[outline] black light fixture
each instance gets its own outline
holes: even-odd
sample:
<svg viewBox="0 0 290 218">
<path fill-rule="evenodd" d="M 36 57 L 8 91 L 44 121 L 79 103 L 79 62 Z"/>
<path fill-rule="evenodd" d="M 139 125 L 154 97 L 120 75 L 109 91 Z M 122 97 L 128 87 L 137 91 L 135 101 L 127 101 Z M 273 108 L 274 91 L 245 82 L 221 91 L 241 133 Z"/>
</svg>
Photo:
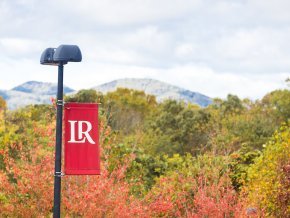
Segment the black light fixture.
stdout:
<svg viewBox="0 0 290 218">
<path fill-rule="evenodd" d="M 45 49 L 41 56 L 40 61 L 41 64 L 46 65 L 58 65 L 58 63 L 54 63 L 53 59 L 53 55 L 54 55 L 56 49 L 54 48 L 49 48 Z"/>
<path fill-rule="evenodd" d="M 57 102 L 57 106 L 56 129 L 56 138 L 55 157 L 55 161 L 54 184 L 54 197 L 53 218 L 60 218 L 61 189 L 61 177 L 64 175 L 61 171 L 61 164 L 62 142 L 62 123 L 63 101 L 63 66 L 69 62 L 80 62 L 82 59 L 82 55 L 80 50 L 78 46 L 74 45 L 61 45 L 56 48 L 49 48 L 45 49 L 41 56 L 40 60 L 40 64 L 58 66 L 58 79 Z"/>
<path fill-rule="evenodd" d="M 74 45 L 61 45 L 57 48 L 49 48 L 45 49 L 41 56 L 40 61 L 41 64 L 46 65 L 59 65 L 60 63 L 65 64 L 66 64 L 69 62 L 80 62 L 82 59 L 82 55 L 80 50 L 78 46 Z"/>
<path fill-rule="evenodd" d="M 83 59 L 82 58 L 81 52 L 78 46 L 74 45 L 60 45 L 55 51 L 53 58 L 54 61 L 59 62 L 67 63 L 68 62 L 79 62 Z"/>
</svg>

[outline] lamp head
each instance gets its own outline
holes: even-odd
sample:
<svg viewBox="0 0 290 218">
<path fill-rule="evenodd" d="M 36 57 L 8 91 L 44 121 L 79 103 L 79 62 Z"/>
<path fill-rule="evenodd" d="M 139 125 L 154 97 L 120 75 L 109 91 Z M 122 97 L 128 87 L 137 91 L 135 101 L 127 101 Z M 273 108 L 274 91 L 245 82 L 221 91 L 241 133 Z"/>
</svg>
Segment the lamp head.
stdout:
<svg viewBox="0 0 290 218">
<path fill-rule="evenodd" d="M 43 52 L 41 56 L 40 63 L 46 65 L 53 65 L 66 64 L 69 62 L 81 62 L 82 58 L 82 55 L 80 50 L 78 46 L 74 45 L 61 45 L 57 48 L 48 48 Z"/>
<path fill-rule="evenodd" d="M 53 56 L 55 52 L 55 48 L 48 48 L 44 50 L 42 54 L 40 59 L 40 63 L 44 65 L 58 65 L 58 63 L 53 60 Z"/>
<path fill-rule="evenodd" d="M 54 55 L 53 56 L 53 60 L 57 62 L 61 62 L 65 63 L 70 62 L 80 62 L 82 59 L 82 55 L 80 50 L 78 46 L 74 45 L 60 45 L 55 51 Z"/>
</svg>

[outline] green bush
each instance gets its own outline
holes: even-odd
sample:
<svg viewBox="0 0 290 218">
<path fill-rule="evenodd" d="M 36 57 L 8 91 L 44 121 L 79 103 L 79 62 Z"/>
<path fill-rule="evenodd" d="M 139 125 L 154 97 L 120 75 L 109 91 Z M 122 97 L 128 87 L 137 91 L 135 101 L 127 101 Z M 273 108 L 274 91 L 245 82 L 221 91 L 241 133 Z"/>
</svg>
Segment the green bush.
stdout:
<svg viewBox="0 0 290 218">
<path fill-rule="evenodd" d="M 248 169 L 248 181 L 245 190 L 248 194 L 249 205 L 256 207 L 260 210 L 265 212 L 266 216 L 285 217 L 290 214 L 290 209 L 289 205 L 290 197 L 289 195 L 290 191 L 289 178 L 290 170 L 289 172 L 290 164 L 290 126 L 282 126 L 279 131 L 276 131 L 271 141 L 267 143 L 261 156 L 256 159 L 254 164 Z"/>
</svg>

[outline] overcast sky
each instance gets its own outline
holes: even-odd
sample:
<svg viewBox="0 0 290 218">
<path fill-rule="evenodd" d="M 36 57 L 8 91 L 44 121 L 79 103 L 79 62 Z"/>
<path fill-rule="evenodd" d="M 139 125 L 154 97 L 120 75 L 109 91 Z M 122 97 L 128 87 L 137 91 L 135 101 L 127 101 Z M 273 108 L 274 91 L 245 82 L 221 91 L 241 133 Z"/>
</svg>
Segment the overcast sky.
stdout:
<svg viewBox="0 0 290 218">
<path fill-rule="evenodd" d="M 290 76 L 290 0 L 80 0 L 0 0 L 0 89 L 10 89 L 15 86 L 30 80 L 49 82 L 57 83 L 57 67 L 39 65 L 39 59 L 42 52 L 46 47 L 56 47 L 62 44 L 75 44 L 79 46 L 83 55 L 83 61 L 79 63 L 69 63 L 64 70 L 64 83 L 74 89 L 88 88 L 120 78 L 149 78 L 156 79 L 213 97 L 225 98 L 229 92 L 242 98 L 247 97 L 254 99 L 260 98 L 272 90 L 286 87 L 285 79 Z"/>
</svg>

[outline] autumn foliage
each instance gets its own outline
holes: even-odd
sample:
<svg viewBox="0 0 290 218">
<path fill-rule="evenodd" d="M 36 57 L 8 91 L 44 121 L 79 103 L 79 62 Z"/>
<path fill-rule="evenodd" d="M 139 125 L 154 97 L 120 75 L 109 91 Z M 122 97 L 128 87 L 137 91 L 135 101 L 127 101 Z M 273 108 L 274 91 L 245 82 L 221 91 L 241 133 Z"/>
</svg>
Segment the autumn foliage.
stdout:
<svg viewBox="0 0 290 218">
<path fill-rule="evenodd" d="M 107 113 L 107 108 L 103 108 L 100 113 L 101 176 L 62 176 L 62 202 L 61 209 L 62 217 L 213 217 L 217 218 L 230 217 L 287 217 L 289 210 L 289 137 L 288 112 L 282 109 L 289 106 L 287 100 L 280 101 L 276 93 L 270 94 L 263 102 L 251 103 L 247 101 L 242 102 L 232 95 L 225 101 L 216 100 L 216 104 L 204 109 L 171 101 L 158 105 L 152 96 L 147 97 L 144 93 L 122 90 L 122 98 L 116 93 L 101 97 L 94 93 L 82 91 L 81 98 L 101 98 L 105 106 L 113 110 L 112 114 Z M 55 122 L 55 108 L 50 105 L 32 106 L 14 111 L 0 111 L 0 217 L 51 217 L 53 201 Z M 273 112 L 272 102 L 278 105 L 279 111 Z M 128 105 L 120 110 L 123 99 Z M 128 121 L 125 126 L 126 130 L 122 131 L 124 119 Z M 275 123 L 271 127 L 263 125 L 268 123 Z M 119 120 L 120 113 L 126 115 Z M 137 94 L 138 102 L 133 101 Z M 146 104 L 146 110 L 141 106 Z M 265 120 L 258 121 L 264 116 Z M 283 125 L 280 129 L 275 127 Z"/>
</svg>

